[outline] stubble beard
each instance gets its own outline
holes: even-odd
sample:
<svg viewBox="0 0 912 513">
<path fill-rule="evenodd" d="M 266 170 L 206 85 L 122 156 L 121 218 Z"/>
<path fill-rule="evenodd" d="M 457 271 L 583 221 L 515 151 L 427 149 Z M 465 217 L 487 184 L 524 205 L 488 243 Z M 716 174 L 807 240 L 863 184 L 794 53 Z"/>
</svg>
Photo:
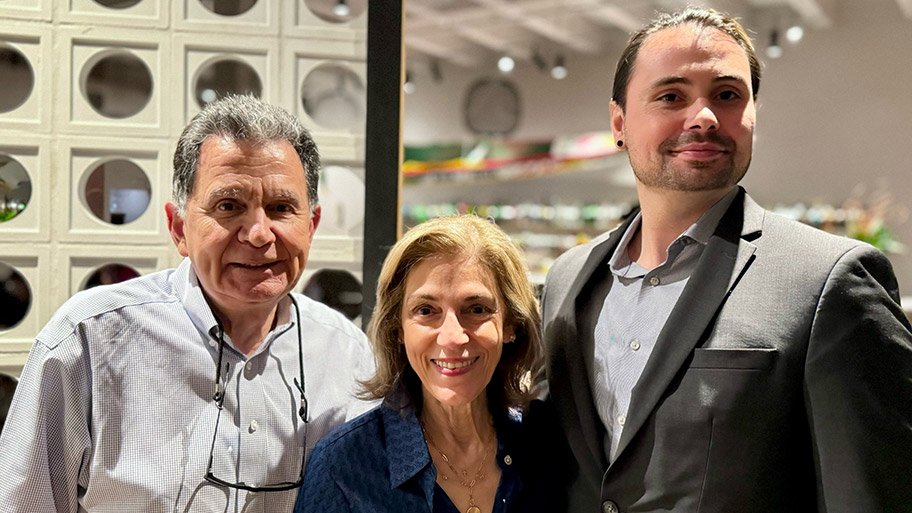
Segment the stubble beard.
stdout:
<svg viewBox="0 0 912 513">
<path fill-rule="evenodd" d="M 630 153 L 630 162 L 636 179 L 645 186 L 656 189 L 685 192 L 695 192 L 726 189 L 737 184 L 745 175 L 751 161 L 751 149 L 748 148 L 746 161 L 740 165 L 735 160 L 738 154 L 737 147 L 733 141 L 714 134 L 704 137 L 685 136 L 665 141 L 658 150 L 661 162 L 657 170 L 649 161 L 645 167 L 636 164 Z M 724 147 L 729 151 L 725 155 L 724 162 L 707 161 L 674 162 L 669 153 L 671 149 L 692 142 L 713 142 Z"/>
</svg>

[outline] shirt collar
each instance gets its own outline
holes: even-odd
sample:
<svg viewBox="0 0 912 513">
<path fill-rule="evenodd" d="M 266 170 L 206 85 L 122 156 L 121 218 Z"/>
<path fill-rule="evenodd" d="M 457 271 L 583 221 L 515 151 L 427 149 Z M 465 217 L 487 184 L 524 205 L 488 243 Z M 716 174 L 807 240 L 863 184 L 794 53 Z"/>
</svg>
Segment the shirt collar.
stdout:
<svg viewBox="0 0 912 513">
<path fill-rule="evenodd" d="M 431 460 L 420 422 L 403 385 L 400 382 L 383 402 L 381 408 L 383 420 L 391 488 L 395 488 L 418 476 L 422 487 L 428 486 L 433 487 L 435 476 L 431 471 Z M 497 433 L 496 460 L 503 473 L 512 474 L 515 470 L 515 456 L 511 448 L 503 441 L 517 435 L 513 431 L 518 430 L 519 418 L 508 417 L 503 425 L 510 433 Z M 509 480 L 511 483 L 518 480 Z"/>
<path fill-rule="evenodd" d="M 684 239 L 690 239 L 705 246 L 709 241 L 723 215 L 727 211 L 733 200 L 739 191 L 739 187 L 733 187 L 730 191 L 708 209 L 700 218 L 673 241 L 669 248 L 669 259 L 672 253 L 671 249 L 677 241 Z M 630 267 L 632 263 L 629 259 L 627 250 L 630 243 L 639 230 L 643 217 L 639 211 L 623 235 L 610 260 L 609 265 L 612 272 L 619 273 Z"/>
<path fill-rule="evenodd" d="M 701 244 L 706 245 L 715 231 L 719 222 L 731 204 L 733 200 L 739 191 L 739 187 L 733 187 L 728 193 L 719 200 L 692 225 L 681 236 L 687 236 Z"/>
<path fill-rule="evenodd" d="M 404 387 L 400 384 L 383 403 L 381 407 L 384 424 L 391 487 L 396 488 L 413 478 L 427 468 L 431 462 L 420 423 L 415 411 L 407 397 Z"/>
</svg>

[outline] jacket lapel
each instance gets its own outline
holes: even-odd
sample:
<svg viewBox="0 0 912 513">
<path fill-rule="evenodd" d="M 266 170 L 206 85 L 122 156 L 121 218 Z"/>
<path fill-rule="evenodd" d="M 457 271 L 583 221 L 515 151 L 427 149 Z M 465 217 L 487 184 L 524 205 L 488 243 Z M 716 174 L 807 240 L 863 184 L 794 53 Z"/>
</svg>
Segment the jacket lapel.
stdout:
<svg viewBox="0 0 912 513">
<path fill-rule="evenodd" d="M 756 247 L 747 240 L 754 240 L 760 233 L 764 211 L 747 196 L 742 189 L 721 220 L 715 232 L 706 246 L 698 264 L 671 313 L 657 340 L 652 353 L 641 376 L 633 390 L 626 423 L 620 439 L 616 461 L 622 457 L 625 448 L 643 425 L 661 399 L 667 388 L 701 340 L 722 304 L 752 260 Z"/>
<path fill-rule="evenodd" d="M 604 265 L 631 223 L 636 216 L 632 214 L 624 223 L 611 232 L 605 240 L 593 246 L 578 272 L 545 336 L 546 340 L 562 341 L 558 344 L 550 344 L 549 357 L 551 371 L 548 377 L 553 397 L 572 397 L 574 400 L 554 404 L 564 421 L 564 427 L 568 440 L 576 455 L 583 474 L 600 477 L 607 465 L 605 454 L 602 448 L 601 422 L 596 413 L 589 380 L 589 374 L 585 364 L 585 351 L 591 351 L 592 347 L 583 347 L 578 330 L 577 313 L 585 308 L 598 308 L 602 305 L 588 305 L 588 298 L 579 296 L 600 264 Z"/>
</svg>

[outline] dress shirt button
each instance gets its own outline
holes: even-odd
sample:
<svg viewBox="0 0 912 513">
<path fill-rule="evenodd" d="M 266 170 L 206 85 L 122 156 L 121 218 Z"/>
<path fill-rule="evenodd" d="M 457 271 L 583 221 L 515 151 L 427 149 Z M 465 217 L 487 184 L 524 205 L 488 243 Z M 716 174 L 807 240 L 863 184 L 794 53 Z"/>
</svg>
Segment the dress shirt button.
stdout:
<svg viewBox="0 0 912 513">
<path fill-rule="evenodd" d="M 626 416 L 624 415 L 619 415 L 617 419 L 618 424 L 622 426 L 625 424 L 626 420 Z"/>
<path fill-rule="evenodd" d="M 253 433 L 257 431 L 259 427 L 258 421 L 256 420 L 252 420 L 249 426 L 249 433 Z"/>
<path fill-rule="evenodd" d="M 506 465 L 511 465 L 512 463 L 512 459 L 510 455 L 506 455 L 503 460 Z"/>
<path fill-rule="evenodd" d="M 612 500 L 607 500 L 602 503 L 602 509 L 603 513 L 619 513 L 619 510 L 617 506 Z"/>
<path fill-rule="evenodd" d="M 640 341 L 635 339 L 630 343 L 630 347 L 633 351 L 637 351 L 641 346 Z"/>
<path fill-rule="evenodd" d="M 652 286 L 656 286 L 660 284 L 660 280 L 659 277 L 655 276 L 653 276 L 649 278 L 649 282 Z"/>
<path fill-rule="evenodd" d="M 248 372 L 252 371 L 253 367 L 252 361 L 248 361 L 245 365 L 245 370 Z"/>
</svg>

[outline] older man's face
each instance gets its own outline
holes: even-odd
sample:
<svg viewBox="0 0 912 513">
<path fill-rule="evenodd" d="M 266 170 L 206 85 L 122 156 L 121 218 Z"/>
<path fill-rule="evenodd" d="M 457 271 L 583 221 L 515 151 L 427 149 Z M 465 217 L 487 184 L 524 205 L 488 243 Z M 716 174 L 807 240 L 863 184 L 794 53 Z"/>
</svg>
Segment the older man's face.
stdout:
<svg viewBox="0 0 912 513">
<path fill-rule="evenodd" d="M 286 140 L 259 143 L 210 137 L 202 146 L 195 183 L 183 219 L 175 213 L 173 205 L 168 206 L 170 232 L 180 254 L 189 257 L 206 294 L 223 313 L 276 304 L 296 283 L 305 266 L 311 242 L 320 217 L 320 209 L 310 212 L 304 169 L 292 146 Z"/>
</svg>

